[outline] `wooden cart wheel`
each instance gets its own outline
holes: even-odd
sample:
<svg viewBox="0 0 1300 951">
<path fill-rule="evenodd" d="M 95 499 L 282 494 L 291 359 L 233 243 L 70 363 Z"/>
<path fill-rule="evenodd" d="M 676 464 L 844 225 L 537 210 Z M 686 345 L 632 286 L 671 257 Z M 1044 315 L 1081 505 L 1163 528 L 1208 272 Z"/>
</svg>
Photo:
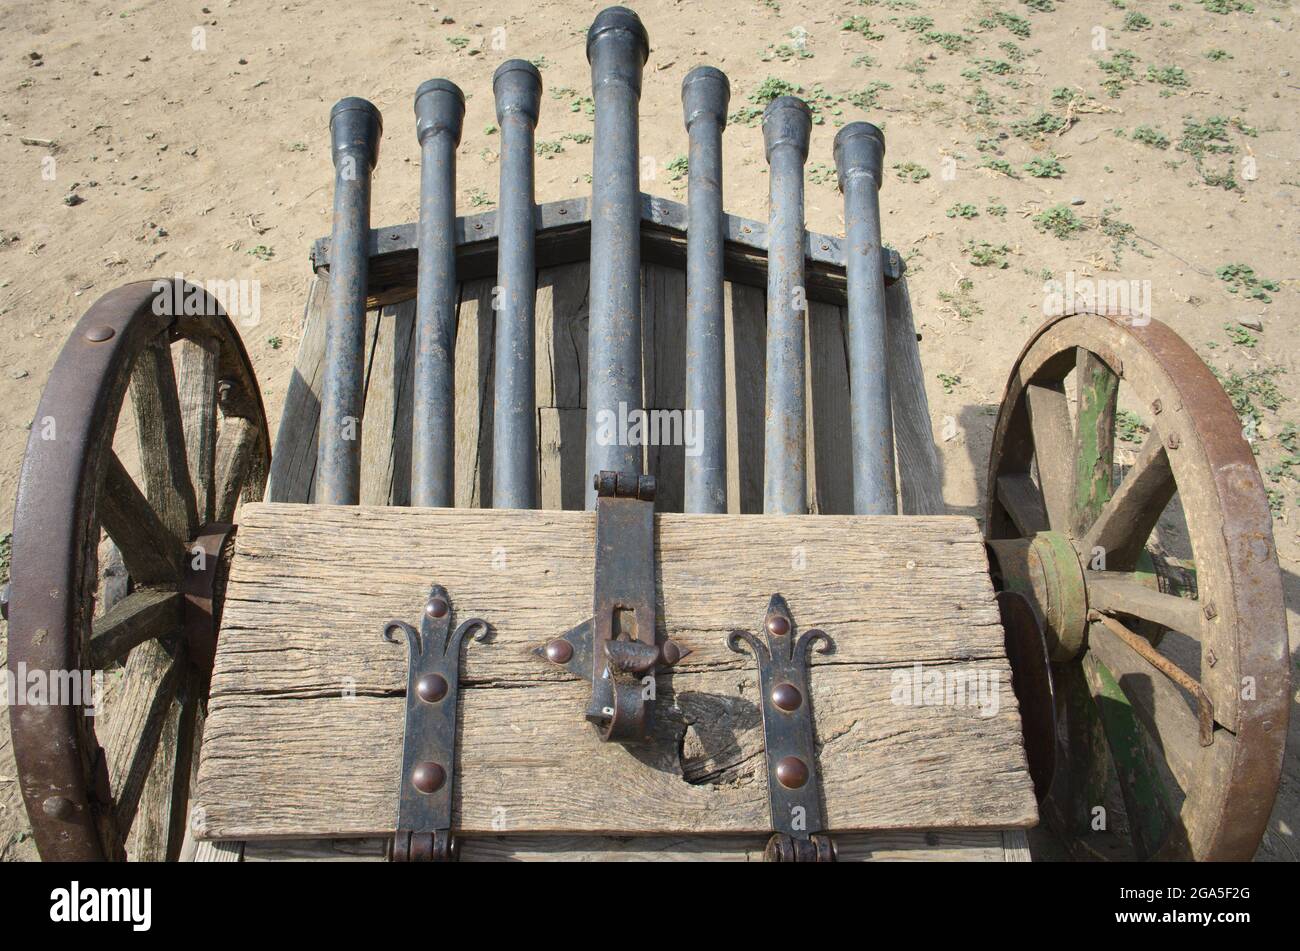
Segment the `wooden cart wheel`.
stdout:
<svg viewBox="0 0 1300 951">
<path fill-rule="evenodd" d="M 58 358 L 42 396 L 24 459 L 14 520 L 8 663 L 17 676 L 47 678 L 49 697 L 10 705 L 14 753 L 37 848 L 45 861 L 177 857 L 185 828 L 190 774 L 206 700 L 232 515 L 239 500 L 260 498 L 269 468 L 269 438 L 259 390 L 238 334 L 216 300 L 199 288 L 170 280 L 125 285 L 103 296 L 83 317 Z M 128 576 L 127 595 L 96 617 L 101 531 L 112 541 Z M 87 672 L 114 670 L 107 700 L 84 696 Z M 129 392 L 137 446 L 114 435 Z M 139 484 L 129 472 L 138 447 Z M 55 697 L 56 682 L 69 689 Z"/>
<path fill-rule="evenodd" d="M 1179 336 L 1157 321 L 1074 313 L 1045 323 L 1027 344 L 1010 376 L 991 447 L 986 533 L 998 583 L 1031 596 L 1043 620 L 1058 698 L 1057 768 L 1042 812 L 1073 853 L 1086 857 L 1251 859 L 1262 837 L 1276 795 L 1288 722 L 1290 675 L 1281 580 L 1264 486 L 1237 414 L 1211 371 Z M 1196 598 L 1181 597 L 1154 587 L 1144 563 L 1153 534 L 1182 518 L 1195 567 Z M 1150 429 L 1121 481 L 1115 474 L 1117 404 L 1139 414 Z"/>
</svg>

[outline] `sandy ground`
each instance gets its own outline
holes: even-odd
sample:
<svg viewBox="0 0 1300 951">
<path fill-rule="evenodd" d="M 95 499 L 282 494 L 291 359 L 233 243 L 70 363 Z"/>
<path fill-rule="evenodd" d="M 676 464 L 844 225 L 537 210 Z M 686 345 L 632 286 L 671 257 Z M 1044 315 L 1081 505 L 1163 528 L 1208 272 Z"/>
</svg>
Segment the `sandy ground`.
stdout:
<svg viewBox="0 0 1300 951">
<path fill-rule="evenodd" d="M 690 2 L 647 0 L 636 5 L 653 42 L 641 107 L 644 190 L 682 199 L 685 190 L 671 163 L 687 151 L 679 98 L 679 81 L 694 64 L 715 63 L 731 76 L 734 111 L 751 108 L 771 77 L 798 85 L 818 103 L 824 122 L 814 128 L 807 197 L 809 228 L 843 233 L 830 147 L 836 124 L 867 117 L 885 127 L 891 173 L 882 191 L 886 237 L 907 259 L 951 512 L 979 512 L 992 419 L 1014 354 L 1041 319 L 1045 276 L 1150 281 L 1153 315 L 1175 327 L 1220 372 L 1275 383 L 1281 402 L 1256 386 L 1254 439 L 1262 469 L 1274 469 L 1275 531 L 1286 582 L 1293 645 L 1300 603 L 1299 489 L 1284 462 L 1299 450 L 1288 424 L 1300 419 L 1295 317 L 1300 70 L 1295 11 L 1291 2 L 1060 0 L 942 3 L 925 0 Z M 489 207 L 498 190 L 490 74 L 504 57 L 538 59 L 547 86 L 538 138 L 564 150 L 538 160 L 539 202 L 586 193 L 591 124 L 581 98 L 590 91 L 582 37 L 599 5 L 541 0 L 335 3 L 9 0 L 0 14 L 0 528 L 8 530 L 26 433 L 46 376 L 74 322 L 95 298 L 126 280 L 175 274 L 261 282 L 261 323 L 243 330 L 273 423 L 278 418 L 300 329 L 309 242 L 328 231 L 332 178 L 326 121 L 330 105 L 345 94 L 370 97 L 387 117 L 373 206 L 376 225 L 414 220 L 418 203 L 418 168 L 411 100 L 417 84 L 435 75 L 453 78 L 469 96 L 459 182 L 460 208 Z M 760 130 L 736 120 L 726 133 L 726 206 L 737 214 L 765 219 L 767 183 Z M 1294 743 L 1261 858 L 1295 859 L 1300 852 L 1300 744 Z M 0 857 L 35 857 L 17 789 L 6 718 L 0 718 Z M 1034 217 L 1060 203 L 1072 209 L 1083 229 L 1063 239 L 1036 229 Z M 1245 264 L 1271 285 L 1230 291 L 1217 269 Z M 1054 154 L 1063 175 L 1035 178 L 1023 165 L 1050 172 Z M 1008 162 L 1015 179 L 985 165 L 990 159 Z"/>
</svg>

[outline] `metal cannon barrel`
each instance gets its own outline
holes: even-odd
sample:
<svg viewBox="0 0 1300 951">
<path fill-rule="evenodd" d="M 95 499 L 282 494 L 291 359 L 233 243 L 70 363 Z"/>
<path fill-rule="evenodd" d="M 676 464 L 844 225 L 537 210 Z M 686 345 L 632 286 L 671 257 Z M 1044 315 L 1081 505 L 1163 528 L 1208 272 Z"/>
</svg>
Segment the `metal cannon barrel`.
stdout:
<svg viewBox="0 0 1300 951">
<path fill-rule="evenodd" d="M 764 453 L 764 512 L 771 514 L 805 514 L 807 510 L 806 462 L 805 331 L 806 313 L 803 170 L 808 154 L 812 118 L 808 106 L 797 97 L 783 96 L 773 100 L 764 111 L 762 123 L 766 157 L 770 167 L 769 232 L 767 295 L 766 399 Z"/>
<path fill-rule="evenodd" d="M 359 501 L 361 432 L 364 400 L 364 362 L 371 183 L 371 174 L 377 162 L 383 120 L 378 109 L 364 98 L 348 97 L 337 102 L 329 114 L 335 177 L 324 378 L 322 388 L 318 446 L 316 499 L 324 504 L 355 504 Z"/>
<path fill-rule="evenodd" d="M 535 405 L 535 355 L 534 332 L 536 276 L 534 230 L 534 133 L 538 121 L 542 86 L 540 73 L 530 62 L 518 59 L 506 61 L 496 70 L 493 80 L 497 120 L 502 137 L 498 223 L 498 252 L 495 336 L 492 503 L 494 508 L 536 508 L 538 503 L 537 478 L 537 417 Z"/>
<path fill-rule="evenodd" d="M 847 325 L 854 511 L 858 514 L 897 514 L 894 448 L 886 347 L 886 311 L 879 197 L 885 148 L 883 132 L 868 122 L 855 122 L 843 127 L 835 137 L 833 151 L 840 187 L 844 196 L 846 237 Z"/>
<path fill-rule="evenodd" d="M 700 66 L 688 73 L 681 86 L 684 117 L 689 136 L 686 335 L 686 412 L 697 417 L 696 437 L 701 441 L 697 452 L 686 452 L 684 467 L 684 506 L 686 512 L 723 513 L 727 507 L 723 262 L 722 133 L 725 127 L 730 90 L 726 75 L 714 67 Z"/>
<path fill-rule="evenodd" d="M 464 94 L 457 85 L 445 79 L 430 79 L 417 88 L 414 104 L 421 155 L 421 169 L 414 374 L 411 500 L 413 505 L 447 507 L 453 505 L 454 439 L 454 359 L 457 313 L 457 284 L 455 258 L 455 151 L 460 142 L 465 108 Z"/>
<path fill-rule="evenodd" d="M 587 56 L 591 67 L 595 120 L 592 179 L 589 342 L 586 449 L 586 508 L 595 507 L 595 475 L 602 471 L 638 474 L 642 472 L 642 447 L 629 444 L 616 429 L 616 421 L 642 405 L 639 168 L 638 112 L 643 67 L 649 55 L 648 35 L 636 14 L 624 7 L 610 7 L 598 13 L 587 34 Z"/>
</svg>

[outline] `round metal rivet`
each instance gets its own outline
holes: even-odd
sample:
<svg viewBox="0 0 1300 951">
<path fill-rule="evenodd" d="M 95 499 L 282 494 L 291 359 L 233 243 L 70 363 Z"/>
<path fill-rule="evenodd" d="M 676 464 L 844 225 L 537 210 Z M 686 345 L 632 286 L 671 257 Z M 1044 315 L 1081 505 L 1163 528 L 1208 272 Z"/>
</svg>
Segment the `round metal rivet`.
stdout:
<svg viewBox="0 0 1300 951">
<path fill-rule="evenodd" d="M 448 681 L 442 676 L 436 673 L 422 676 L 417 682 L 417 693 L 421 700 L 428 703 L 435 703 L 443 699 L 448 691 Z"/>
<path fill-rule="evenodd" d="M 791 683 L 780 683 L 773 688 L 772 695 L 772 702 L 780 709 L 787 712 L 794 711 L 800 707 L 803 699 L 800 691 Z"/>
<path fill-rule="evenodd" d="M 788 756 L 779 761 L 776 767 L 776 776 L 781 785 L 790 789 L 798 789 L 805 785 L 809 777 L 808 766 L 800 759 L 793 756 Z"/>
<path fill-rule="evenodd" d="M 664 663 L 671 665 L 676 664 L 681 657 L 681 651 L 678 645 L 670 640 L 666 640 L 662 646 L 661 651 Z"/>
<path fill-rule="evenodd" d="M 104 342 L 110 340 L 115 334 L 115 330 L 111 327 L 105 325 L 101 325 L 90 329 L 85 333 L 85 339 L 91 342 Z"/>
<path fill-rule="evenodd" d="M 773 615 L 767 622 L 767 630 L 774 636 L 780 637 L 787 635 L 790 631 L 790 621 L 782 615 Z"/>
<path fill-rule="evenodd" d="M 428 602 L 425 610 L 429 617 L 436 618 L 442 618 L 446 616 L 449 610 L 449 606 L 446 600 L 439 597 L 434 597 Z"/>
<path fill-rule="evenodd" d="M 551 641 L 546 645 L 545 652 L 547 659 L 553 663 L 562 665 L 567 663 L 573 658 L 573 647 L 571 643 L 563 639 L 556 639 Z"/>
<path fill-rule="evenodd" d="M 65 797 L 57 796 L 52 796 L 45 799 L 42 804 L 42 809 L 45 814 L 53 818 L 64 819 L 69 817 L 75 809 L 74 803 Z"/>
<path fill-rule="evenodd" d="M 427 762 L 416 765 L 412 774 L 412 783 L 418 791 L 427 795 L 436 792 L 443 786 L 446 776 L 445 771 L 441 765 L 433 762 Z"/>
</svg>

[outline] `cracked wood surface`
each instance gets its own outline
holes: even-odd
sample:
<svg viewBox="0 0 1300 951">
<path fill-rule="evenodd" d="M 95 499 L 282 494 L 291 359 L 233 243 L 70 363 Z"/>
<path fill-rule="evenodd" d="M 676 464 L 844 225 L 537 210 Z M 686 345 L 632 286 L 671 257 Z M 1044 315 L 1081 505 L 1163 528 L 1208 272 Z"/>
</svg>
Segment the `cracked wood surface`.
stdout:
<svg viewBox="0 0 1300 951">
<path fill-rule="evenodd" d="M 494 629 L 489 642 L 468 644 L 463 664 L 454 825 L 465 833 L 759 833 L 769 828 L 756 671 L 752 658 L 726 649 L 727 631 L 757 626 L 773 591 L 787 597 L 799 628 L 822 627 L 835 641 L 834 653 L 813 656 L 812 693 L 829 829 L 1024 828 L 1037 819 L 982 541 L 975 521 L 966 517 L 750 516 L 656 516 L 660 630 L 694 651 L 674 674 L 660 676 L 656 738 L 635 754 L 617 744 L 601 744 L 582 716 L 590 688 L 530 655 L 530 649 L 590 616 L 595 514 L 257 504 L 243 509 L 214 675 L 197 802 L 205 812 L 204 838 L 383 836 L 395 822 L 404 710 L 406 647 L 383 642 L 380 628 L 392 617 L 416 622 L 429 585 L 436 580 L 450 591 L 457 620 L 479 615 Z M 916 662 L 930 672 L 995 677 L 996 709 L 968 704 L 911 705 L 895 702 L 898 677 L 910 679 Z"/>
</svg>

